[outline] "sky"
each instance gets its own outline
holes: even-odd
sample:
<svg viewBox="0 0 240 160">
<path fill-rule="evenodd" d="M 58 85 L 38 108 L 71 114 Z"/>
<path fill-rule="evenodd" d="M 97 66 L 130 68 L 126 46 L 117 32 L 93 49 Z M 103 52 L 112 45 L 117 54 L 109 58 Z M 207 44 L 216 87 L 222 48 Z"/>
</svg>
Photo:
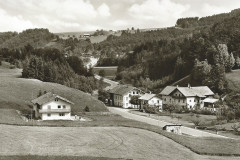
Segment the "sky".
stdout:
<svg viewBox="0 0 240 160">
<path fill-rule="evenodd" d="M 220 13 L 225 13 L 237 8 L 240 8 L 240 0 L 0 0 L 0 32 L 11 31 L 15 31 L 19 32 L 31 28 L 48 28 L 52 33 L 65 32 L 94 31 L 98 29 L 111 30 L 119 30 L 133 27 L 142 29 L 145 28 L 160 28 L 174 26 L 178 18 L 187 17 L 196 17 L 194 16 L 202 17 Z"/>
</svg>

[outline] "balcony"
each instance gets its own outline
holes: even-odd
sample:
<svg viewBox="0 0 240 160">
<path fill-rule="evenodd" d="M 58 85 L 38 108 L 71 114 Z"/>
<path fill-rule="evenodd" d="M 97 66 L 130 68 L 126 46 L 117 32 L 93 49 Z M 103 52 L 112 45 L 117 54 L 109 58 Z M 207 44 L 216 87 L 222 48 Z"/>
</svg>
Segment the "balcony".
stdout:
<svg viewBox="0 0 240 160">
<path fill-rule="evenodd" d="M 67 113 L 71 112 L 71 109 L 42 109 L 38 111 L 40 112 L 38 113 Z"/>
</svg>

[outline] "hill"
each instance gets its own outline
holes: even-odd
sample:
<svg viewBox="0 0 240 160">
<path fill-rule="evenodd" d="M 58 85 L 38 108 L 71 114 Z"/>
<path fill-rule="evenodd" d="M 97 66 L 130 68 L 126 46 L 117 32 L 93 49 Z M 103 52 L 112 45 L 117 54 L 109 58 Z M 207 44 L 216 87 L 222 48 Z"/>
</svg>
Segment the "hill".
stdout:
<svg viewBox="0 0 240 160">
<path fill-rule="evenodd" d="M 240 70 L 234 70 L 231 72 L 226 74 L 226 77 L 228 81 L 228 86 L 230 90 L 231 88 L 231 90 L 239 92 L 240 90 Z"/>
<path fill-rule="evenodd" d="M 11 109 L 19 110 L 25 113 L 30 113 L 31 100 L 37 97 L 39 90 L 44 91 L 52 91 L 57 94 L 61 96 L 65 97 L 76 104 L 72 107 L 72 113 L 74 114 L 78 112 L 83 112 L 84 107 L 88 106 L 90 108 L 90 112 L 103 112 L 107 111 L 105 105 L 101 102 L 94 98 L 90 95 L 83 92 L 82 91 L 67 87 L 66 86 L 54 83 L 44 82 L 34 79 L 17 78 L 21 76 L 21 69 L 9 69 L 4 66 L 0 66 L 0 108 Z"/>
<path fill-rule="evenodd" d="M 8 39 L 2 43 L 1 48 L 9 48 L 11 49 L 22 48 L 27 45 L 30 44 L 32 47 L 37 48 L 45 46 L 48 42 L 57 37 L 54 34 L 50 33 L 48 29 L 28 29 Z"/>
</svg>

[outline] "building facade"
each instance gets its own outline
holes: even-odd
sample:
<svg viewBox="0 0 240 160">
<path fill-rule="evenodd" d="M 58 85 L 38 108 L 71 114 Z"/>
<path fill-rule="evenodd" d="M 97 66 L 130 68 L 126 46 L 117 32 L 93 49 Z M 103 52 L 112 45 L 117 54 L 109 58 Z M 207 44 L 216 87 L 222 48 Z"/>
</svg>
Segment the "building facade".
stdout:
<svg viewBox="0 0 240 160">
<path fill-rule="evenodd" d="M 191 110 L 192 109 L 196 109 L 198 108 L 203 109 L 204 105 L 204 100 L 207 98 L 213 98 L 214 94 L 207 86 L 191 87 L 190 86 L 186 87 L 170 86 L 168 86 L 164 88 L 160 94 L 161 97 L 163 101 L 163 105 L 168 104 L 175 104 Z"/>
<path fill-rule="evenodd" d="M 130 103 L 131 99 L 131 97 L 136 96 L 140 96 L 144 93 L 143 92 L 135 87 L 130 86 L 126 85 L 118 85 L 118 86 L 108 91 L 110 95 L 110 105 L 125 108 L 139 108 L 140 105 L 134 105 Z"/>
<path fill-rule="evenodd" d="M 33 109 L 34 114 L 35 118 L 38 118 L 42 120 L 71 120 L 71 105 L 73 105 L 74 104 L 70 101 L 64 98 L 50 92 L 49 92 L 33 100 L 32 103 L 34 104 Z"/>
<path fill-rule="evenodd" d="M 139 98 L 139 99 L 141 103 L 140 108 L 138 109 L 143 110 L 145 106 L 152 107 L 157 107 L 159 111 L 162 111 L 162 101 L 158 96 L 157 98 L 156 94 L 151 94 L 145 93 L 144 95 Z"/>
</svg>

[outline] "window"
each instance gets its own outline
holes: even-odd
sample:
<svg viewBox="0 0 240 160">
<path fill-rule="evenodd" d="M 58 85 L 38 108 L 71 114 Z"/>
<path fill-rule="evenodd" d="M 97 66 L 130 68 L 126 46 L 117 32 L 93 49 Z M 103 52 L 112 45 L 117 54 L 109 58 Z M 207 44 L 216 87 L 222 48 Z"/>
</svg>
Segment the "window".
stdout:
<svg viewBox="0 0 240 160">
<path fill-rule="evenodd" d="M 51 107 L 52 106 L 48 105 L 48 109 L 51 109 Z"/>
<path fill-rule="evenodd" d="M 159 103 L 159 100 L 157 100 L 157 103 Z"/>
<path fill-rule="evenodd" d="M 128 106 L 128 103 L 126 103 L 126 106 Z"/>
<path fill-rule="evenodd" d="M 166 98 L 163 100 L 166 101 Z"/>
<path fill-rule="evenodd" d="M 179 101 L 180 103 L 180 98 Z"/>
<path fill-rule="evenodd" d="M 55 98 L 55 101 L 58 101 L 58 98 Z"/>
<path fill-rule="evenodd" d="M 63 109 L 66 109 L 66 107 L 67 106 L 63 105 Z"/>
<path fill-rule="evenodd" d="M 126 101 L 128 101 L 128 97 L 126 97 Z"/>
<path fill-rule="evenodd" d="M 135 94 L 135 92 L 132 93 Z"/>
<path fill-rule="evenodd" d="M 191 102 L 191 100 L 188 101 Z"/>
<path fill-rule="evenodd" d="M 135 93 L 138 94 L 138 92 Z"/>
<path fill-rule="evenodd" d="M 65 114 L 63 113 L 59 113 L 59 116 L 65 116 Z"/>
<path fill-rule="evenodd" d="M 185 100 L 183 100 L 183 103 L 185 103 Z"/>
<path fill-rule="evenodd" d="M 61 105 L 58 105 L 59 110 L 61 107 Z"/>
<path fill-rule="evenodd" d="M 52 116 L 50 115 L 52 114 L 47 114 L 48 117 Z"/>
</svg>

